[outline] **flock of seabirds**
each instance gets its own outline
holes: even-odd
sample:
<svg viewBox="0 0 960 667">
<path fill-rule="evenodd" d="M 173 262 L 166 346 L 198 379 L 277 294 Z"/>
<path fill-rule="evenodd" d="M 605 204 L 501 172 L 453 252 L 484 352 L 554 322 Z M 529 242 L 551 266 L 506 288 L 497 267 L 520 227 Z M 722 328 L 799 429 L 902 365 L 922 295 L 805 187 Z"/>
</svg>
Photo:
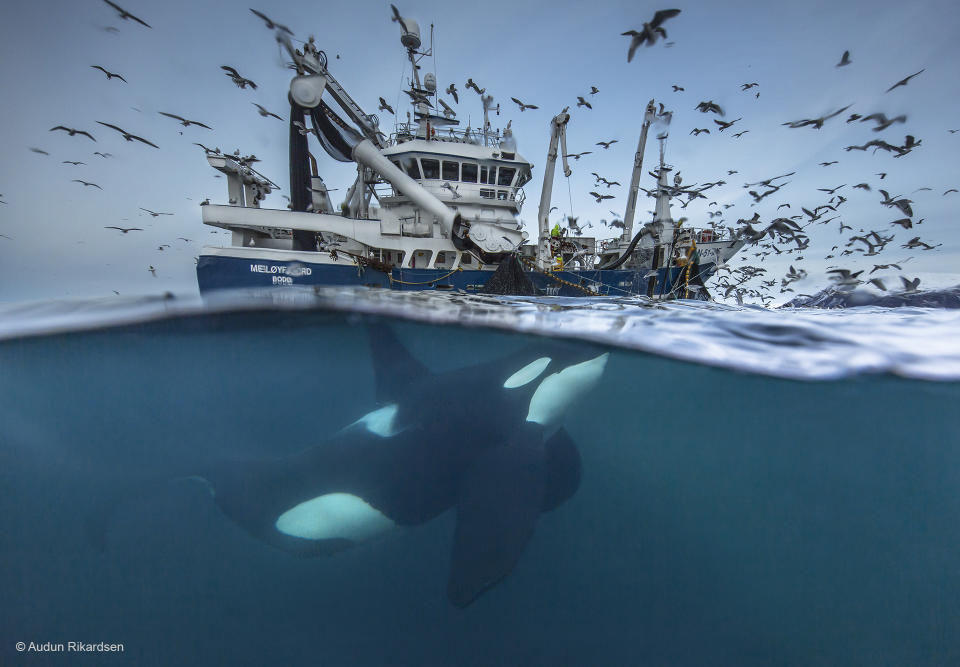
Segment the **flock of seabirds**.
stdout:
<svg viewBox="0 0 960 667">
<path fill-rule="evenodd" d="M 749 263 L 735 268 L 721 264 L 715 280 L 725 298 L 734 297 L 741 305 L 747 297 L 768 306 L 779 294 L 794 292 L 791 284 L 808 276 L 800 265 L 809 246 L 811 227 L 833 224 L 841 231 L 855 231 L 841 219 L 841 209 L 853 189 L 870 192 L 876 187 L 867 182 L 818 189 L 824 202 L 795 207 L 789 201 L 778 205 L 778 218 L 761 222 L 759 212 L 728 227 L 723 218 L 725 210 L 735 205 L 710 201 L 707 224 L 716 231 L 746 240 L 753 246 L 758 265 L 770 257 L 787 255 L 792 263 L 782 277 L 769 276 L 766 269 Z M 861 228 L 833 247 L 824 259 L 877 258 L 890 247 L 929 252 L 940 246 L 917 237 L 895 244 L 894 231 L 913 230 L 925 221 L 915 215 L 912 200 L 877 187 L 881 205 L 894 219 L 871 231 Z M 828 122 L 871 123 L 875 133 L 907 122 L 906 114 L 889 117 L 881 111 L 864 115 L 848 112 L 850 105 L 816 118 L 806 118 L 782 123 L 788 128 L 821 128 Z M 900 271 L 908 258 L 896 261 L 874 260 L 869 271 L 836 266 L 827 271 L 836 288 L 847 291 L 867 282 L 880 291 L 894 289 L 873 273 L 893 269 Z M 679 9 L 658 10 L 641 28 L 628 30 L 621 35 L 630 38 L 626 61 L 631 62 L 641 46 L 649 47 L 662 40 L 667 48 L 675 44 L 667 40 L 665 22 L 681 14 Z M 750 131 L 737 125 L 743 117 L 727 120 L 725 110 L 712 100 L 700 101 L 694 108 L 705 115 L 704 127 L 694 127 L 689 134 L 696 136 L 735 129 L 731 136 L 738 139 Z M 883 151 L 899 159 L 921 146 L 922 141 L 907 133 L 902 143 L 875 139 L 864 144 L 846 146 L 844 151 Z M 707 199 L 710 190 L 727 184 L 724 180 L 683 186 L 678 173 L 670 192 L 683 210 L 696 199 Z M 744 184 L 755 205 L 781 191 L 796 171 Z M 623 186 L 592 171 L 596 188 L 589 193 L 598 203 L 615 198 L 610 189 Z M 113 123 L 99 120 L 95 123 L 129 141 L 157 150 L 160 146 Z M 282 42 L 295 33 L 255 9 L 249 9 Z M 91 131 L 57 124 L 48 131 L 100 144 Z M 258 85 L 227 64 L 220 66 L 224 73 L 238 88 L 255 90 Z M 120 18 L 151 30 L 151 25 L 109 0 L 103 0 Z M 210 125 L 165 111 L 158 113 L 185 128 L 196 127 L 212 131 Z M 580 224 L 577 217 L 566 215 L 566 232 L 580 237 L 593 223 Z M 108 81 L 127 82 L 123 75 L 99 64 L 88 66 L 102 73 Z M 576 106 L 592 110 L 591 98 L 601 91 L 593 85 L 587 93 L 577 97 Z M 493 100 L 471 77 L 463 86 L 481 96 L 486 106 Z M 907 293 L 917 291 L 921 279 L 901 275 L 902 289 Z M 894 83 L 884 92 L 891 93 L 924 73 L 923 68 Z M 625 228 L 619 214 L 611 210 L 614 219 L 599 222 L 609 230 Z M 656 119 L 668 127 L 673 114 L 660 103 Z M 239 149 L 231 155 L 247 167 L 258 161 L 255 155 L 241 155 Z M 258 103 L 252 102 L 261 117 L 285 120 Z M 109 225 L 104 228 L 124 235 L 144 228 Z M 751 91 L 759 98 L 759 82 L 743 82 L 741 92 Z M 511 97 L 521 112 L 540 108 L 536 105 Z M 71 181 L 85 188 L 103 189 L 97 183 L 78 178 Z M 459 91 L 452 82 L 444 91 L 459 105 Z M 848 67 L 852 62 L 849 50 L 844 52 L 835 67 Z M 392 106 L 381 96 L 378 110 L 396 114 Z M 141 207 L 141 211 L 154 218 L 174 215 Z M 597 150 L 607 150 L 619 140 L 596 141 Z M 594 152 L 589 150 L 564 155 L 576 161 Z M 91 155 L 98 160 L 111 159 L 111 153 L 97 150 Z M 414 103 L 431 102 L 414 92 L 406 91 Z M 436 96 L 446 115 L 455 115 L 453 108 Z M 194 143 L 207 153 L 220 153 L 220 149 Z M 391 5 L 394 22 L 404 22 L 395 6 Z M 77 168 L 88 164 L 80 160 L 61 161 Z M 838 160 L 818 163 L 823 169 L 838 164 Z M 32 152 L 48 156 L 48 151 L 30 146 Z M 958 192 L 955 187 L 942 192 L 943 197 Z M 672 85 L 673 93 L 685 92 L 682 86 Z M 649 197 L 656 197 L 656 190 L 644 190 Z M 873 174 L 883 181 L 886 171 Z M 156 268 L 151 265 L 147 269 L 156 277 Z M 110 26 L 104 29 L 113 33 L 120 29 Z M 156 250 L 162 251 L 171 244 L 161 244 Z M 175 240 L 190 243 L 191 239 L 179 237 Z M 727 177 L 737 174 L 736 170 L 727 170 Z M 0 233 L 0 238 L 12 240 L 9 236 Z M 0 204 L 7 204 L 0 193 Z"/>
</svg>

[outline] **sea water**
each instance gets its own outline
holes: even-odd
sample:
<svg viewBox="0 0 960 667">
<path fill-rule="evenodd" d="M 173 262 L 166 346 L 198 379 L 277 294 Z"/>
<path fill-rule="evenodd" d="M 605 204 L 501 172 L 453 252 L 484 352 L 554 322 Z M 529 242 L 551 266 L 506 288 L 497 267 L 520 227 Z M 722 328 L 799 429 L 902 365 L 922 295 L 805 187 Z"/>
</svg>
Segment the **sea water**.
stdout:
<svg viewBox="0 0 960 667">
<path fill-rule="evenodd" d="M 4 308 L 0 318 L 0 664 L 73 664 L 80 654 L 67 643 L 123 646 L 85 659 L 88 664 L 530 665 L 645 664 L 700 665 L 960 664 L 960 311 L 923 308 L 771 311 L 688 302 L 498 298 L 338 291 L 199 303 L 173 298 L 37 304 Z M 491 361 L 528 345 L 545 345 L 558 336 L 612 352 L 600 385 L 567 414 L 566 427 L 582 455 L 583 479 L 575 497 L 543 516 L 513 572 L 463 611 L 445 600 L 454 513 L 329 558 L 299 559 L 253 539 L 219 512 L 206 487 L 185 478 L 205 461 L 282 456 L 313 446 L 376 406 L 367 330 L 385 323 L 430 370 L 441 371 Z M 117 509 L 103 545 L 90 538 L 87 521 L 117 489 L 150 475 L 172 480 Z M 495 419 L 469 385 L 461 393 L 477 423 Z"/>
</svg>

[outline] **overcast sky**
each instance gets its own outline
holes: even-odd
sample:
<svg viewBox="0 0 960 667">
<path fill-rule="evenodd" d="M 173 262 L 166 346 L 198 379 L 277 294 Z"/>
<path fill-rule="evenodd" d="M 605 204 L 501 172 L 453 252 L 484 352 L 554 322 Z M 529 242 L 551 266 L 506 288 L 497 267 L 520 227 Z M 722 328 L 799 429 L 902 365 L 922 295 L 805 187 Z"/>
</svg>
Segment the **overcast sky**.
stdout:
<svg viewBox="0 0 960 667">
<path fill-rule="evenodd" d="M 791 263 L 811 273 L 796 291 L 811 293 L 826 285 L 828 266 L 871 269 L 874 263 L 906 261 L 903 274 L 924 277 L 924 286 L 960 282 L 960 244 L 955 233 L 960 193 L 942 194 L 960 184 L 960 130 L 959 5 L 953 2 L 699 2 L 677 5 L 683 12 L 664 24 L 672 47 L 661 41 L 627 61 L 628 29 L 641 27 L 661 7 L 635 2 L 493 2 L 478 3 L 401 2 L 400 13 L 419 22 L 426 43 L 433 22 L 435 58 L 424 61 L 424 71 L 435 67 L 441 89 L 456 81 L 461 103 L 443 96 L 473 128 L 482 125 L 481 99 L 463 85 L 470 76 L 502 105 L 497 128 L 512 119 L 520 153 L 535 165 L 521 218 L 534 236 L 551 118 L 570 104 L 569 151 L 594 151 L 575 163 L 569 184 L 558 171 L 552 204 L 603 231 L 599 221 L 625 209 L 624 187 L 609 190 L 618 197 L 598 206 L 587 193 L 595 188 L 592 171 L 627 185 L 645 104 L 651 97 L 674 112 L 666 155 L 688 184 L 727 181 L 673 216 L 706 227 L 708 213 L 730 203 L 723 220 L 730 225 L 759 211 L 762 220 L 796 213 L 826 203 L 830 195 L 817 190 L 845 184 L 841 220 L 854 229 L 840 234 L 838 220 L 806 229 L 813 241 L 801 260 L 786 255 L 763 262 L 770 278 L 780 278 Z M 103 0 L 24 3 L 7 7 L 0 29 L 0 87 L 3 91 L 0 172 L 0 249 L 0 301 L 157 292 L 196 293 L 195 260 L 204 245 L 229 243 L 229 236 L 201 225 L 199 202 L 226 203 L 226 185 L 191 142 L 259 156 L 261 171 L 283 187 L 264 206 L 283 209 L 288 188 L 286 122 L 258 116 L 254 101 L 286 118 L 290 73 L 271 34 L 243 3 L 127 0 L 118 3 L 153 27 L 122 20 Z M 257 8 L 327 52 L 331 71 L 367 112 L 375 112 L 381 95 L 403 116 L 408 106 L 401 90 L 409 73 L 388 2 L 279 0 Z M 878 257 L 823 258 L 860 228 L 896 231 L 896 240 Z M 354 177 L 352 166 L 334 163 L 314 144 L 321 171 L 338 204 Z M 920 147 L 899 159 L 886 152 L 845 152 L 844 147 L 880 138 L 900 146 L 908 133 L 923 141 Z M 900 211 L 881 206 L 878 188 L 913 199 L 915 229 L 890 227 Z M 743 184 L 796 171 L 781 191 L 754 205 Z M 844 122 L 850 113 L 907 114 L 908 121 L 874 133 L 872 123 Z M 711 115 L 693 109 L 706 99 L 720 104 L 736 125 L 720 134 Z M 820 116 L 853 104 L 821 129 L 783 127 L 784 122 Z M 110 122 L 157 144 L 159 149 L 128 141 L 95 121 Z M 230 64 L 259 86 L 241 91 L 219 67 Z M 899 245 L 914 237 L 942 245 L 934 251 L 904 250 Z M 214 128 L 181 127 L 160 110 L 197 120 Z M 97 140 L 48 130 L 58 124 L 89 131 Z M 649 221 L 652 199 L 638 203 L 638 220 Z M 656 166 L 656 143 L 651 136 L 644 165 Z M 923 69 L 907 86 L 885 92 L 894 82 Z M 541 107 L 521 114 L 510 96 Z M 575 108 L 577 94 L 589 97 L 594 109 Z M 127 80 L 110 79 L 90 65 L 101 65 Z M 739 263 L 758 263 L 750 249 L 741 252 Z M 881 271 L 891 286 L 899 286 L 898 272 Z M 145 228 L 124 235 L 104 225 Z M 835 67 L 845 49 L 851 52 L 851 65 Z M 383 129 L 391 130 L 393 117 L 378 111 Z M 140 207 L 174 214 L 151 218 Z M 692 128 L 710 128 L 711 134 L 689 135 Z M 594 144 L 617 138 L 608 151 Z M 71 181 L 97 182 L 101 189 Z M 742 92 L 741 83 L 760 84 Z"/>
</svg>

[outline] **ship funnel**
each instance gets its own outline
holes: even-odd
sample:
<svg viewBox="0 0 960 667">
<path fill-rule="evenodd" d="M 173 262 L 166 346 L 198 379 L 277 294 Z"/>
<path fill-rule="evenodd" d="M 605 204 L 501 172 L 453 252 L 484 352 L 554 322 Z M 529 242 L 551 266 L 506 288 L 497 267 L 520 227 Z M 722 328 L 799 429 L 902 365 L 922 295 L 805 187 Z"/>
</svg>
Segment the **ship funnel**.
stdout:
<svg viewBox="0 0 960 667">
<path fill-rule="evenodd" d="M 420 31 L 419 26 L 414 20 L 406 18 L 402 18 L 400 22 L 402 30 L 401 42 L 403 46 L 409 49 L 418 49 L 421 45 Z"/>
</svg>

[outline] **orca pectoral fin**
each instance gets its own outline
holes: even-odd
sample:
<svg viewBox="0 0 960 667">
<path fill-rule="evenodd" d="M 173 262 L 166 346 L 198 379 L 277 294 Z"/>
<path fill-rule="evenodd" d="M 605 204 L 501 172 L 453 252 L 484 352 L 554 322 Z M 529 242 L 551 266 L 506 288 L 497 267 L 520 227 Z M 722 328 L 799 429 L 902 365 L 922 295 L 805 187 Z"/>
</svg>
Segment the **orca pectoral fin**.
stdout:
<svg viewBox="0 0 960 667">
<path fill-rule="evenodd" d="M 543 502 L 545 483 L 545 466 L 544 453 L 538 437 L 535 443 L 513 441 L 484 452 L 466 473 L 460 491 L 448 589 L 448 597 L 455 606 L 463 608 L 507 575 L 513 569 L 532 533 Z"/>
<path fill-rule="evenodd" d="M 581 461 L 579 452 L 576 445 L 565 429 L 561 428 L 545 442 L 545 487 L 541 512 L 547 512 L 557 508 L 561 504 L 572 497 L 579 488 L 581 477 Z"/>
</svg>

